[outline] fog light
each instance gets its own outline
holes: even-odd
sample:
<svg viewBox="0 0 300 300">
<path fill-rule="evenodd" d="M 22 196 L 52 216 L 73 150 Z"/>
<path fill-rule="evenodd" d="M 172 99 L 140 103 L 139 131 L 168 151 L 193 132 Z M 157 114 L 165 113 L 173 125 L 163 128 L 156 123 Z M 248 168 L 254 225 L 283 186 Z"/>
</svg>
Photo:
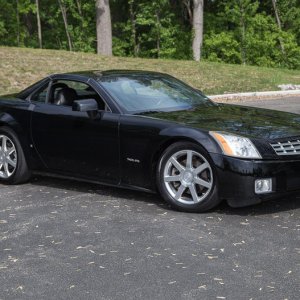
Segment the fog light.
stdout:
<svg viewBox="0 0 300 300">
<path fill-rule="evenodd" d="M 255 181 L 255 193 L 258 194 L 263 194 L 272 192 L 272 179 L 270 178 L 266 179 L 259 179 Z"/>
</svg>

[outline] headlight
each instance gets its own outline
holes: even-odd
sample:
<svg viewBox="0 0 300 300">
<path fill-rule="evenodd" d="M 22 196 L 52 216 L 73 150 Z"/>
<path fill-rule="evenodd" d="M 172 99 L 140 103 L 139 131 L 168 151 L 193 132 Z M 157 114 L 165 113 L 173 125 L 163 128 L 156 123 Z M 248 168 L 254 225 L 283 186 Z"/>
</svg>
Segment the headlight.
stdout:
<svg viewBox="0 0 300 300">
<path fill-rule="evenodd" d="M 221 147 L 225 155 L 244 158 L 253 158 L 257 159 L 262 157 L 256 148 L 250 140 L 250 139 L 232 134 L 228 133 L 220 132 L 210 132 L 210 134 L 218 143 Z"/>
</svg>

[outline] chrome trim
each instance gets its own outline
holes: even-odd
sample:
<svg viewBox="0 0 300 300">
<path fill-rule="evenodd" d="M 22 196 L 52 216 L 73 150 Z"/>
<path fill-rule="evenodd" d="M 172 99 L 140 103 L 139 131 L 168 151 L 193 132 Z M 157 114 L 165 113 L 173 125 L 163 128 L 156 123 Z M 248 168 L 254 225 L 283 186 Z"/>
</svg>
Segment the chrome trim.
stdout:
<svg viewBox="0 0 300 300">
<path fill-rule="evenodd" d="M 9 137 L 5 135 L 0 135 L 0 178 L 3 179 L 8 179 L 14 174 L 17 167 L 17 153 L 15 145 Z"/>
<path fill-rule="evenodd" d="M 272 143 L 270 144 L 276 153 L 276 154 L 280 156 L 287 155 L 300 155 L 300 139 L 295 139 L 297 140 L 292 140 L 281 142 Z"/>
<path fill-rule="evenodd" d="M 213 178 L 213 173 L 210 165 L 206 158 L 196 151 L 190 150 L 182 150 L 173 154 L 168 160 L 164 168 L 163 176 L 164 184 L 168 192 L 173 199 L 184 204 L 192 205 L 203 201 L 208 196 L 214 185 Z"/>
</svg>

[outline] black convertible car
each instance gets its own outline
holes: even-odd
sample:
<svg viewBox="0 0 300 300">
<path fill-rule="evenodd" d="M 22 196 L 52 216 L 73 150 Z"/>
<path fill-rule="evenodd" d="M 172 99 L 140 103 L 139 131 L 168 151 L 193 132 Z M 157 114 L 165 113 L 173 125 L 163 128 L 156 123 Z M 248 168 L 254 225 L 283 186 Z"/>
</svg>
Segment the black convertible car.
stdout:
<svg viewBox="0 0 300 300">
<path fill-rule="evenodd" d="M 4 183 L 15 184 L 27 181 L 32 173 L 58 176 L 153 192 L 158 191 L 167 202 L 177 209 L 192 212 L 200 212 L 213 208 L 224 198 L 233 208 L 254 204 L 273 197 L 300 191 L 300 115 L 269 110 L 214 103 L 199 91 L 168 75 L 159 73 L 136 71 L 90 71 L 49 76 L 26 89 L 18 94 L 2 96 L 0 100 L 0 180 Z"/>
</svg>

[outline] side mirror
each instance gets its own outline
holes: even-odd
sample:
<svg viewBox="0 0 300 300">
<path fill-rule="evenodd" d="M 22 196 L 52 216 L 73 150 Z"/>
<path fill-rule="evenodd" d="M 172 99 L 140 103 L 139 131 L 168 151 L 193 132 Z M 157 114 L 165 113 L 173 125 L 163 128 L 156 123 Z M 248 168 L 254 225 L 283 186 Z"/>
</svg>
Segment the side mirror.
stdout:
<svg viewBox="0 0 300 300">
<path fill-rule="evenodd" d="M 73 111 L 86 112 L 98 112 L 98 103 L 93 99 L 86 99 L 84 100 L 77 100 L 73 102 L 72 109 Z"/>
</svg>

